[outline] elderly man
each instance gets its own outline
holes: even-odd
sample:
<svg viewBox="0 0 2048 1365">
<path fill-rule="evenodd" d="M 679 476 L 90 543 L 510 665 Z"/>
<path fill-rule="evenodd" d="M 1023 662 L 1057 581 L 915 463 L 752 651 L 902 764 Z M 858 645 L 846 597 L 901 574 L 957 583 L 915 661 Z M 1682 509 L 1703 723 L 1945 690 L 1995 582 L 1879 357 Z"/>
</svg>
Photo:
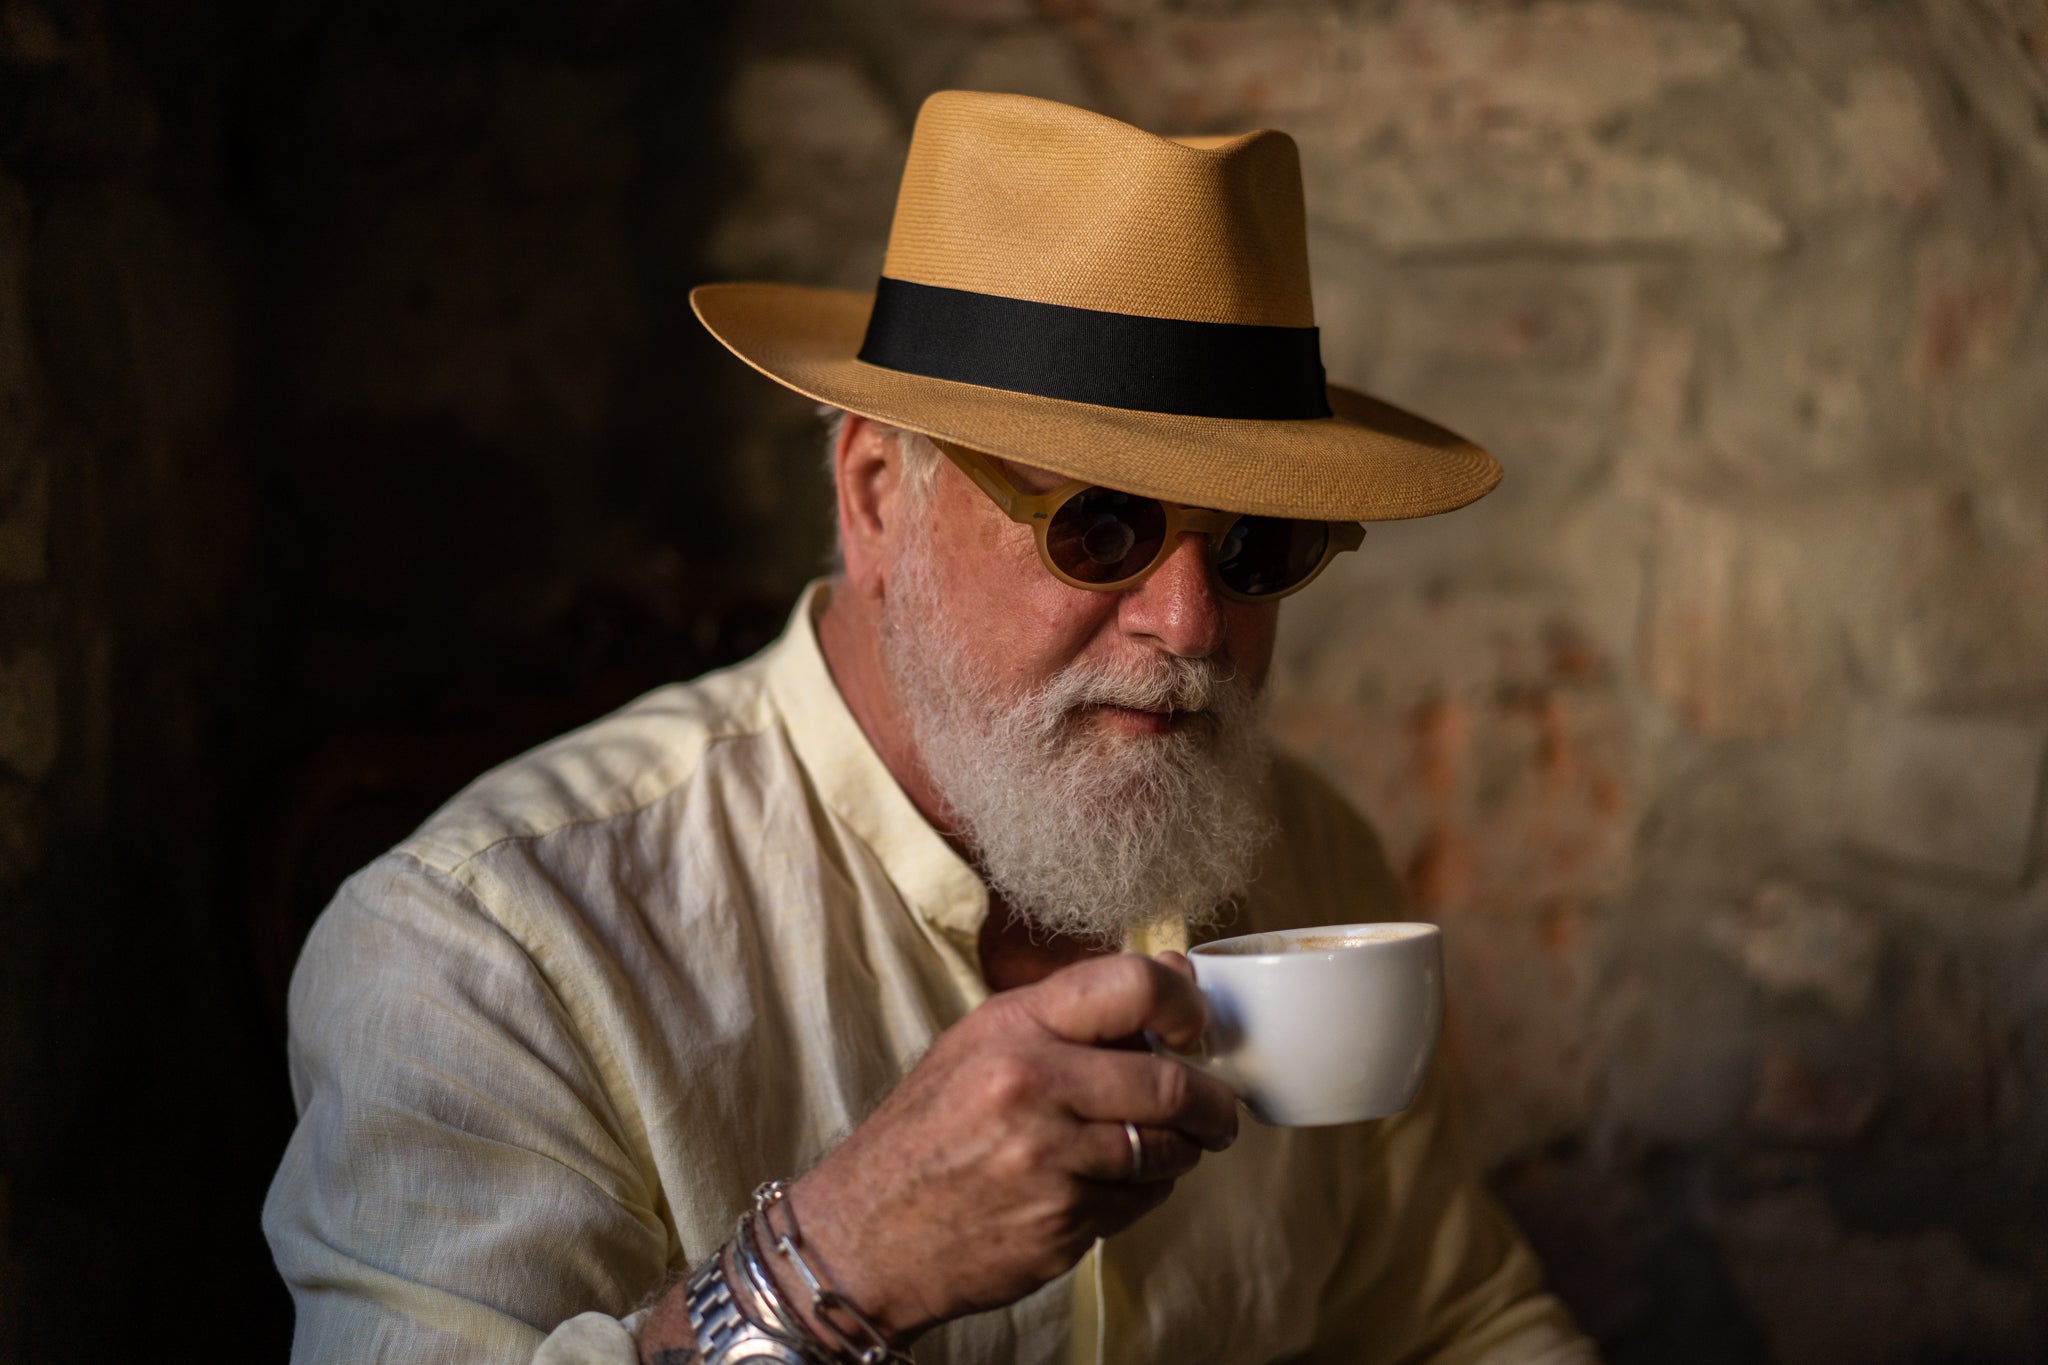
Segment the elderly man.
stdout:
<svg viewBox="0 0 2048 1365">
<path fill-rule="evenodd" d="M 1522 1244 L 1463 1163 L 1440 1078 L 1403 1115 L 1371 1124 L 1285 1129 L 1244 1122 L 1222 1085 L 1131 1040 L 1193 1045 L 1205 1011 L 1178 949 L 1215 933 L 1396 917 L 1397 894 L 1370 829 L 1301 767 L 1267 752 L 1257 719 L 1282 599 L 1361 539 L 1360 520 L 1443 512 L 1487 491 L 1498 466 L 1455 435 L 1323 381 L 1311 319 L 1297 157 L 1282 134 L 1171 141 L 1071 108 L 1018 97 L 940 94 L 921 112 L 875 296 L 764 285 L 708 286 L 693 300 L 706 325 L 750 365 L 839 411 L 831 446 L 843 571 L 805 593 L 781 642 L 738 668 L 663 691 L 487 775 L 341 891 L 309 941 L 292 987 L 292 1078 L 303 1116 L 266 1206 L 266 1229 L 299 1308 L 296 1359 L 687 1361 L 950 1361 L 1577 1361 L 1591 1358 Z"/>
</svg>

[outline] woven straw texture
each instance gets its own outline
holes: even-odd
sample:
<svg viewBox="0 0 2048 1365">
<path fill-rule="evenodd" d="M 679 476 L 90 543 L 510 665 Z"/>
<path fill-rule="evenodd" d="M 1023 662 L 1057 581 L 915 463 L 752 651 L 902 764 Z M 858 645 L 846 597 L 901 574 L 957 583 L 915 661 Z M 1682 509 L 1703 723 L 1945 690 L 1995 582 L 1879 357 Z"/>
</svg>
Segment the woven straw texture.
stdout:
<svg viewBox="0 0 2048 1365">
<path fill-rule="evenodd" d="M 883 271 L 890 278 L 1039 302 L 1188 321 L 1312 327 L 1299 157 L 1291 139 L 1273 131 L 1175 141 L 1087 111 L 1021 96 L 942 92 L 927 99 L 915 128 Z M 1138 493 L 1226 511 L 1307 518 L 1382 520 L 1432 515 L 1467 504 L 1495 486 L 1502 472 L 1492 456 L 1453 433 L 1363 394 L 1329 385 L 1332 418 L 1297 420 L 1220 419 L 1138 411 L 1056 399 L 884 369 L 858 360 L 872 295 L 779 284 L 720 284 L 693 290 L 692 307 L 705 326 L 741 359 L 782 384 L 819 401 L 1028 465 Z"/>
<path fill-rule="evenodd" d="M 864 335 L 871 295 L 768 283 L 700 286 L 690 297 L 699 319 L 734 353 L 764 374 L 813 399 L 1034 467 L 1180 503 L 1244 513 L 1325 519 L 1387 520 L 1430 515 L 1466 505 L 1497 484 L 1501 468 L 1485 451 L 1444 429 L 1382 402 L 1336 385 L 1328 387 L 1335 418 L 1297 421 L 1229 420 L 1150 413 L 1064 401 L 899 373 L 853 359 Z"/>
<path fill-rule="evenodd" d="M 921 109 L 899 192 L 883 275 L 925 284 L 1098 310 L 1196 321 L 1313 327 L 1299 156 L 1292 138 L 1273 130 L 1177 142 L 1083 110 L 1029 97 L 939 91 Z"/>
</svg>

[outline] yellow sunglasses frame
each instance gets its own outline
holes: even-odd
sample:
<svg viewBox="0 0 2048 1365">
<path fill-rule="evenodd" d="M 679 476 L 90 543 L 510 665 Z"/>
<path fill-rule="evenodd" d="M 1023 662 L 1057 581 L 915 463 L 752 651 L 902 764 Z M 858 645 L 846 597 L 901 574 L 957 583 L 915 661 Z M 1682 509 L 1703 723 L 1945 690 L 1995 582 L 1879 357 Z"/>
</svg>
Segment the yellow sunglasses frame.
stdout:
<svg viewBox="0 0 2048 1365">
<path fill-rule="evenodd" d="M 1107 583 L 1083 582 L 1060 569 L 1049 552 L 1047 537 L 1055 513 L 1073 495 L 1102 486 L 1085 480 L 1070 480 L 1045 493 L 1033 494 L 1017 488 L 989 458 L 972 449 L 933 438 L 933 443 L 1012 521 L 1032 527 L 1041 563 L 1063 584 L 1088 591 L 1123 591 L 1143 581 L 1170 556 L 1184 533 L 1199 532 L 1208 537 L 1207 563 L 1216 588 L 1226 599 L 1247 603 L 1272 603 L 1301 590 L 1315 580 L 1337 554 L 1359 548 L 1367 530 L 1361 522 L 1326 521 L 1329 533 L 1321 560 L 1297 583 L 1274 593 L 1250 596 L 1231 589 L 1222 580 L 1215 561 L 1216 548 L 1234 524 L 1248 514 L 1214 511 L 1157 499 L 1164 511 L 1167 525 L 1159 551 L 1145 567 L 1127 578 Z"/>
</svg>

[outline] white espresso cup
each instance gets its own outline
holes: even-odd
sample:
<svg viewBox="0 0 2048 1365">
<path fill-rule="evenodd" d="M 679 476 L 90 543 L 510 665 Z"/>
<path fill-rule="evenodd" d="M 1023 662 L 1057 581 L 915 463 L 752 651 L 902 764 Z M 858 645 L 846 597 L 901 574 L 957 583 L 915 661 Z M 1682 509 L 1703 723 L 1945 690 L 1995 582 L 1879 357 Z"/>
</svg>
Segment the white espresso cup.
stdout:
<svg viewBox="0 0 2048 1365">
<path fill-rule="evenodd" d="M 1187 954 L 1207 1003 L 1210 1021 L 1197 1054 L 1169 1054 L 1228 1085 L 1255 1117 L 1270 1125 L 1311 1126 L 1352 1122 L 1395 1114 L 1412 1102 L 1432 1059 L 1441 1029 L 1443 998 L 1441 935 L 1436 925 L 1420 923 L 1369 923 L 1288 930 L 1235 937 L 1194 946 Z"/>
</svg>

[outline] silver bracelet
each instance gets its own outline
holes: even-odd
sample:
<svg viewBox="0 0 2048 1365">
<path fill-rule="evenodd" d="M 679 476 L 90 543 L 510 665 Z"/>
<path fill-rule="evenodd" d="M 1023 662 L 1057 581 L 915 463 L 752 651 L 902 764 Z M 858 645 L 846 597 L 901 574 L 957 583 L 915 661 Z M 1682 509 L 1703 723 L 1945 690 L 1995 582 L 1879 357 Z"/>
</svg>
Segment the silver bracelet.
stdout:
<svg viewBox="0 0 2048 1365">
<path fill-rule="evenodd" d="M 846 1297 L 820 1280 L 803 1254 L 801 1233 L 792 1204 L 788 1200 L 788 1183 L 778 1179 L 765 1182 L 754 1191 L 754 1213 L 758 1215 L 761 1227 L 769 1234 L 772 1246 L 792 1264 L 809 1291 L 813 1316 L 831 1337 L 835 1349 L 863 1365 L 914 1365 L 910 1356 L 892 1348 L 879 1330 Z M 830 1318 L 827 1309 L 838 1309 L 854 1322 L 867 1341 L 866 1346 L 856 1345 Z M 786 1228 L 777 1232 L 771 1211 L 780 1209 Z"/>
<path fill-rule="evenodd" d="M 757 1317 L 767 1329 L 814 1350 L 826 1349 L 826 1343 L 816 1341 L 798 1320 L 763 1263 L 756 1233 L 757 1215 L 751 1207 L 740 1216 L 733 1240 L 734 1258 Z"/>
</svg>

